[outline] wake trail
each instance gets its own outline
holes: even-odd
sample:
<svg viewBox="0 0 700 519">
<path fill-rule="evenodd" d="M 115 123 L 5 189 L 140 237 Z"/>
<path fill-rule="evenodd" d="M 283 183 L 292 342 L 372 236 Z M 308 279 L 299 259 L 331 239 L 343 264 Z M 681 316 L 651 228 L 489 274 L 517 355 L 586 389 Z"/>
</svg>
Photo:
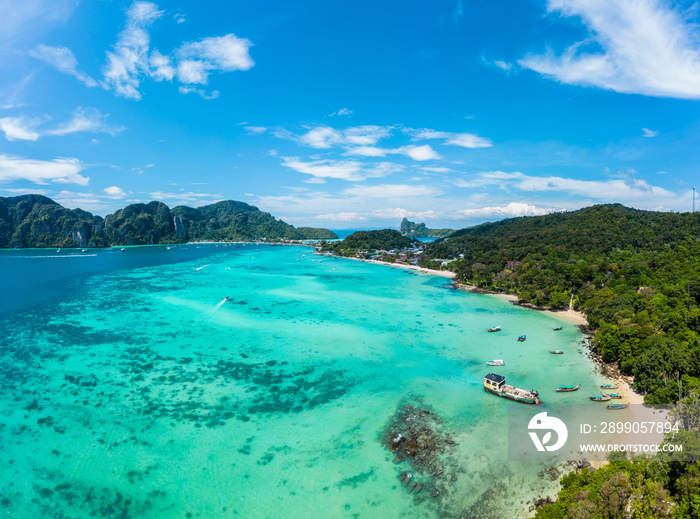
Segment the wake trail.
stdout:
<svg viewBox="0 0 700 519">
<path fill-rule="evenodd" d="M 201 267 L 195 268 L 194 271 L 198 271 L 210 265 L 211 264 L 206 264 L 208 265 L 205 265 Z"/>
<path fill-rule="evenodd" d="M 207 318 L 207 320 L 214 316 L 229 298 L 227 296 L 219 303 L 218 303 L 211 315 Z"/>
</svg>

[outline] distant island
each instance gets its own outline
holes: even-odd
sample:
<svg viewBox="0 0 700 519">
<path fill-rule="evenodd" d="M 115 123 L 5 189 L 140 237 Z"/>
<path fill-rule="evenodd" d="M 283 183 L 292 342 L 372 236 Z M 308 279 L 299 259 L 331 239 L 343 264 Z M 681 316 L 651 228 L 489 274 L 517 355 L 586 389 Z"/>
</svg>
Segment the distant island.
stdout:
<svg viewBox="0 0 700 519">
<path fill-rule="evenodd" d="M 358 231 L 351 234 L 341 241 L 329 243 L 323 243 L 321 247 L 321 251 L 335 254 L 340 256 L 368 258 L 376 256 L 379 259 L 386 260 L 386 256 L 396 257 L 396 251 L 402 251 L 416 246 L 418 241 L 407 237 L 395 230 L 389 229 L 365 231 Z"/>
<path fill-rule="evenodd" d="M 408 237 L 423 238 L 443 238 L 449 236 L 456 231 L 452 229 L 430 229 L 426 227 L 425 223 L 416 223 L 410 221 L 404 217 L 399 227 L 399 232 L 403 235 Z"/>
<path fill-rule="evenodd" d="M 0 197 L 0 248 L 83 247 L 104 247 L 122 245 L 145 245 L 183 243 L 189 241 L 315 240 L 338 239 L 337 235 L 328 229 L 304 227 L 296 228 L 251 205 L 236 201 L 224 201 L 196 208 L 178 206 L 171 209 L 162 202 L 155 201 L 128 205 L 104 218 L 80 209 L 69 209 L 42 195 L 31 194 L 14 197 Z"/>
</svg>

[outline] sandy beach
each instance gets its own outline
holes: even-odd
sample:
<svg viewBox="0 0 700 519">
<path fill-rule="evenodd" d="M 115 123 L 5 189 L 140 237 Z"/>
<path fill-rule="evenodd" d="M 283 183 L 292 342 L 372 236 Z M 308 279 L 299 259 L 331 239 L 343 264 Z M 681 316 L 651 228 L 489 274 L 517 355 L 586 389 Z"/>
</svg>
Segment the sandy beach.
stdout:
<svg viewBox="0 0 700 519">
<path fill-rule="evenodd" d="M 392 263 L 375 260 L 357 258 L 353 257 L 342 257 L 345 259 L 380 265 L 389 266 L 393 268 L 398 268 L 420 272 L 426 274 L 435 275 L 452 279 L 455 277 L 455 273 L 451 271 L 440 271 L 403 263 Z M 319 255 L 325 255 L 318 252 L 313 253 Z"/>
</svg>

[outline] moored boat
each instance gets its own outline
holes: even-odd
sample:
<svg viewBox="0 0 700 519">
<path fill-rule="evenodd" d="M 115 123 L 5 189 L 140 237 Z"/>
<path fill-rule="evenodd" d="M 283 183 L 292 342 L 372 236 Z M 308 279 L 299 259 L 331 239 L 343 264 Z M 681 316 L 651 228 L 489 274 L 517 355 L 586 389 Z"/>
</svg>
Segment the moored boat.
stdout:
<svg viewBox="0 0 700 519">
<path fill-rule="evenodd" d="M 608 410 L 609 409 L 616 410 L 623 409 L 627 408 L 629 404 L 611 404 L 607 405 Z"/>
<path fill-rule="evenodd" d="M 526 335 L 522 335 L 520 336 L 519 336 L 517 340 L 520 342 L 522 342 L 526 340 Z"/>
<path fill-rule="evenodd" d="M 492 373 L 488 373 L 484 379 L 484 390 L 494 395 L 518 402 L 528 404 L 541 404 L 538 398 L 539 392 L 532 390 L 527 390 L 514 387 L 506 384 L 506 380 L 504 376 Z"/>
<path fill-rule="evenodd" d="M 561 385 L 555 390 L 558 392 L 570 392 L 578 390 L 582 384 L 578 383 L 580 384 L 574 386 L 568 385 Z"/>
<path fill-rule="evenodd" d="M 488 332 L 494 332 L 501 331 L 501 326 L 496 326 L 487 329 Z"/>
<path fill-rule="evenodd" d="M 548 350 L 550 354 L 562 354 L 565 353 L 561 350 Z"/>
<path fill-rule="evenodd" d="M 600 395 L 594 395 L 590 397 L 590 400 L 595 401 L 608 401 L 611 399 L 610 395 L 604 394 Z"/>
<path fill-rule="evenodd" d="M 495 359 L 497 360 L 488 361 L 486 364 L 490 366 L 504 366 L 505 364 L 505 362 L 504 361 L 500 359 Z"/>
<path fill-rule="evenodd" d="M 610 393 L 609 396 L 613 399 L 622 399 L 622 396 L 620 394 L 614 393 Z"/>
<path fill-rule="evenodd" d="M 558 327 L 553 328 L 553 331 L 559 331 L 563 329 L 564 328 L 560 326 Z"/>
<path fill-rule="evenodd" d="M 619 386 L 615 384 L 603 384 L 599 387 L 602 389 L 618 389 Z"/>
</svg>

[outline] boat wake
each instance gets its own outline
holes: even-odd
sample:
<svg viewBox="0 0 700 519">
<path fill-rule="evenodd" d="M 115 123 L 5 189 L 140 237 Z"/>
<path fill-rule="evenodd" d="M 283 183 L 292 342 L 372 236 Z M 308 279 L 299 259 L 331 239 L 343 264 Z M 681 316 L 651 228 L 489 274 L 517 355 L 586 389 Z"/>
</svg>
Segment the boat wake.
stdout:
<svg viewBox="0 0 700 519">
<path fill-rule="evenodd" d="M 226 296 L 221 302 L 217 304 L 217 305 L 212 313 L 207 319 L 209 319 L 214 316 L 229 298 Z"/>
<path fill-rule="evenodd" d="M 206 264 L 208 265 L 204 265 L 204 266 L 193 269 L 195 271 L 199 271 L 206 267 L 210 265 L 211 264 Z"/>
</svg>

